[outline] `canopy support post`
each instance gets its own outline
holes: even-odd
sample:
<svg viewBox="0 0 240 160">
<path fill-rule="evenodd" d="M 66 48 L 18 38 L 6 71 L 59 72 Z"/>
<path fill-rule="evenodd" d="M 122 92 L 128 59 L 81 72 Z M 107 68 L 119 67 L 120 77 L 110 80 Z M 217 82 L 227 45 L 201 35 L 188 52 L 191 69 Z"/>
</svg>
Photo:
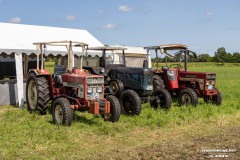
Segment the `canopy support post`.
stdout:
<svg viewBox="0 0 240 160">
<path fill-rule="evenodd" d="M 17 94 L 18 106 L 21 108 L 23 108 L 24 102 L 24 94 L 22 93 L 24 93 L 23 89 L 24 91 L 23 82 L 23 75 L 22 60 L 22 54 L 19 54 L 19 55 L 15 53 L 15 63 L 16 71 L 17 87 Z"/>
</svg>

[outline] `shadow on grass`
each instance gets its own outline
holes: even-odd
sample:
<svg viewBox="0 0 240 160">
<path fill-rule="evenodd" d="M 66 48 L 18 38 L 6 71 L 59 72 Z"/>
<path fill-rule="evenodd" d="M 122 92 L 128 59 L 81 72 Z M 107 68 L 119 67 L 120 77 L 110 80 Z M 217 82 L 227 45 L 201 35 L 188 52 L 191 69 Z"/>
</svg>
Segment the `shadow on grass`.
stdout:
<svg viewBox="0 0 240 160">
<path fill-rule="evenodd" d="M 83 123 L 89 125 L 95 125 L 100 123 L 97 122 L 93 120 L 95 119 L 87 119 L 86 117 L 78 115 L 77 112 L 76 114 L 74 110 L 73 115 L 73 122 L 76 123 L 74 122 L 79 123 Z M 52 120 L 47 121 L 51 124 L 55 125 L 53 121 L 54 120 Z M 52 113 L 49 112 L 49 113 L 52 117 Z"/>
<path fill-rule="evenodd" d="M 99 123 L 93 120 L 95 119 L 87 119 L 86 117 L 79 115 L 74 112 L 73 117 L 73 121 L 75 122 L 84 123 L 88 125 L 95 125 Z"/>
</svg>

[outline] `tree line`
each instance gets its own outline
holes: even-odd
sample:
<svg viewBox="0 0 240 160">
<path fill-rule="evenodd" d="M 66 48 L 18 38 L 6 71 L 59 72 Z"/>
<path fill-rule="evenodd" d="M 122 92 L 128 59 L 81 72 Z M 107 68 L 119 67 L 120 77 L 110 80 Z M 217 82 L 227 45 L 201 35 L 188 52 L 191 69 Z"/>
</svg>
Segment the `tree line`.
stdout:
<svg viewBox="0 0 240 160">
<path fill-rule="evenodd" d="M 189 61 L 206 62 L 218 62 L 222 63 L 226 62 L 231 63 L 240 63 L 240 54 L 239 52 L 229 53 L 228 53 L 224 47 L 220 47 L 222 48 L 218 48 L 216 52 L 215 51 L 214 56 L 210 56 L 209 54 L 199 54 L 197 55 L 197 59 L 192 59 L 194 58 L 189 57 Z M 168 62 L 172 62 L 179 61 L 180 57 L 175 57 L 177 58 L 173 59 L 167 57 L 167 60 Z M 166 60 L 165 58 L 158 58 L 158 62 L 165 62 Z M 152 62 L 156 62 L 157 59 L 156 58 L 152 58 Z"/>
</svg>

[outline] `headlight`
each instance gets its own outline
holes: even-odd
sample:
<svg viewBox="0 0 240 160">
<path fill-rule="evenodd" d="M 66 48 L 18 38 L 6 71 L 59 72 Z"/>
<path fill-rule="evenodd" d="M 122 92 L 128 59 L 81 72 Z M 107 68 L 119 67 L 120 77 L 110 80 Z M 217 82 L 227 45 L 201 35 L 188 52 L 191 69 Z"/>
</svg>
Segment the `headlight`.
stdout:
<svg viewBox="0 0 240 160">
<path fill-rule="evenodd" d="M 102 67 L 100 70 L 101 73 L 104 73 L 105 71 L 104 67 L 103 69 Z"/>
<path fill-rule="evenodd" d="M 92 93 L 92 88 L 87 88 L 87 93 Z"/>
<path fill-rule="evenodd" d="M 169 70 L 166 72 L 170 75 L 174 75 L 174 71 L 173 70 Z"/>
<path fill-rule="evenodd" d="M 147 90 L 153 90 L 153 86 L 152 85 L 148 85 L 146 89 Z"/>
<path fill-rule="evenodd" d="M 97 90 L 98 93 L 101 93 L 102 91 L 102 87 L 98 87 Z"/>
</svg>

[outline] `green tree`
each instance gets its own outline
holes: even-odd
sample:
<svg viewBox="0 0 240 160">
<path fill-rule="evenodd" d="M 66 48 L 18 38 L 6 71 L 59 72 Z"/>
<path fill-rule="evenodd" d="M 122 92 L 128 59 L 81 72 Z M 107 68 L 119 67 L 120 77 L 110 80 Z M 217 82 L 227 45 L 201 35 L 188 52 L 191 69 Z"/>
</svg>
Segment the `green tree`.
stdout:
<svg viewBox="0 0 240 160">
<path fill-rule="evenodd" d="M 221 63 L 227 62 L 227 58 L 228 56 L 226 51 L 224 47 L 221 47 L 220 49 L 219 47 L 215 53 L 214 60 L 216 60 L 216 62 L 223 62 Z"/>
<path fill-rule="evenodd" d="M 236 52 L 234 54 L 233 52 L 232 61 L 235 62 L 240 62 L 240 53 Z"/>
<path fill-rule="evenodd" d="M 212 60 L 212 56 L 211 58 L 208 54 L 201 54 L 197 56 L 198 61 L 201 62 L 210 62 Z"/>
</svg>

